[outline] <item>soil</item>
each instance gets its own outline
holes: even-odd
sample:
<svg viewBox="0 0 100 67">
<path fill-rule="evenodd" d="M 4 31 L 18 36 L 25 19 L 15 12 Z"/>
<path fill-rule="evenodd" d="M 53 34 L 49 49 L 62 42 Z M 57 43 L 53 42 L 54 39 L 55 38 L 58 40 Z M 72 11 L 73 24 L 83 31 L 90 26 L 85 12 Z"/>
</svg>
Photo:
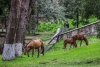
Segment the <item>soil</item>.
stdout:
<svg viewBox="0 0 100 67">
<path fill-rule="evenodd" d="M 30 40 L 32 40 L 32 39 L 40 39 L 40 38 L 52 37 L 54 35 L 50 33 L 47 32 L 39 33 L 34 35 L 28 35 L 25 38 L 25 42 L 28 43 Z M 0 37 L 0 44 L 2 44 L 4 42 L 5 37 Z M 47 42 L 47 41 L 44 41 L 44 42 Z M 49 40 L 48 40 L 49 41 Z"/>
<path fill-rule="evenodd" d="M 54 35 L 46 32 L 45 34 L 44 32 L 39 34 L 33 35 L 26 35 L 25 40 L 26 44 L 27 43 L 33 39 L 48 38 L 49 37 L 50 38 Z M 45 46 L 45 50 L 49 50 L 52 46 L 53 45 L 47 46 L 46 46 L 50 40 L 47 40 L 43 41 Z M 0 45 L 2 45 L 4 41 L 5 38 L 4 37 L 0 37 Z"/>
</svg>

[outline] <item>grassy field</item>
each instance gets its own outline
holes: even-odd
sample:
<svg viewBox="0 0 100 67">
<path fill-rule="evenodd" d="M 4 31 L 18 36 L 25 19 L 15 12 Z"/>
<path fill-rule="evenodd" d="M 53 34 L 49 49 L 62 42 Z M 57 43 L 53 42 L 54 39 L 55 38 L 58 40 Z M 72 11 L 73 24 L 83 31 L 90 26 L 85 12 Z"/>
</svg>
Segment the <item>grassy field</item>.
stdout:
<svg viewBox="0 0 100 67">
<path fill-rule="evenodd" d="M 23 54 L 22 57 L 17 57 L 13 60 L 9 61 L 2 61 L 2 57 L 0 54 L 0 67 L 100 67 L 100 40 L 98 39 L 94 36 L 89 36 L 91 37 L 87 37 L 88 41 L 89 41 L 89 45 L 87 47 L 84 42 L 82 42 L 82 46 L 80 48 L 79 44 L 78 46 L 77 48 L 73 48 L 69 50 L 69 46 L 68 45 L 66 50 L 64 50 L 62 49 L 63 43 L 63 41 L 61 41 L 55 44 L 52 49 L 51 49 L 47 51 L 45 51 L 45 55 L 44 56 L 42 55 L 41 54 L 39 58 L 37 58 L 37 52 L 35 52 L 34 57 L 31 57 L 31 53 L 30 52 L 30 57 L 26 57 L 28 56 Z M 78 45 L 79 43 L 79 42 L 78 40 L 77 43 Z"/>
</svg>

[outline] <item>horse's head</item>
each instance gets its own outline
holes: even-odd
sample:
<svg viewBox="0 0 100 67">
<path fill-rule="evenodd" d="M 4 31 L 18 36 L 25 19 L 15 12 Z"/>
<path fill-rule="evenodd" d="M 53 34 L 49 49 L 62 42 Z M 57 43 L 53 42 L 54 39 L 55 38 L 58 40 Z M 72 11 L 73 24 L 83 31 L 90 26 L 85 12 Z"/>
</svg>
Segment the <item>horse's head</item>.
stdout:
<svg viewBox="0 0 100 67">
<path fill-rule="evenodd" d="M 27 47 L 26 46 L 23 50 L 25 56 L 26 54 L 26 53 L 31 49 Z"/>
</svg>

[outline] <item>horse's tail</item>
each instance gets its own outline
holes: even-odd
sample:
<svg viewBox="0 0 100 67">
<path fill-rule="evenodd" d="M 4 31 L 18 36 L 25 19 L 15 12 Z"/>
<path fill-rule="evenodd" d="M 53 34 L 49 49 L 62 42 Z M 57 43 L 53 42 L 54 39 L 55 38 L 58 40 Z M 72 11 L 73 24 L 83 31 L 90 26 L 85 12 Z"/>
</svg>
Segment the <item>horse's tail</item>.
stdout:
<svg viewBox="0 0 100 67">
<path fill-rule="evenodd" d="M 42 44 L 41 46 L 42 52 L 40 53 L 44 55 L 44 45 L 42 41 L 40 40 Z"/>
<path fill-rule="evenodd" d="M 41 54 L 45 55 L 44 54 L 44 46 L 42 44 L 41 48 L 42 50 Z"/>
<path fill-rule="evenodd" d="M 84 40 L 86 43 L 86 45 L 88 45 L 88 41 L 85 37 Z"/>
</svg>

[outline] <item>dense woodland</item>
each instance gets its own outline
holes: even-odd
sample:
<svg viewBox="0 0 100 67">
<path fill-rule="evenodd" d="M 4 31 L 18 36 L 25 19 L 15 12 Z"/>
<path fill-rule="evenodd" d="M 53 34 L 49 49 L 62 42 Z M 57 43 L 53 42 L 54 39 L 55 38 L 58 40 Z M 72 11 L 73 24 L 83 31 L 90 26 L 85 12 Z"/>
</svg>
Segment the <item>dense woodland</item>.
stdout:
<svg viewBox="0 0 100 67">
<path fill-rule="evenodd" d="M 15 58 L 17 56 L 21 56 L 22 54 L 22 49 L 24 42 L 26 33 L 30 34 L 34 34 L 38 31 L 42 32 L 47 31 L 53 30 L 52 31 L 53 32 L 55 32 L 57 28 L 65 26 L 63 25 L 65 24 L 69 24 L 69 27 L 71 23 L 74 26 L 71 28 L 78 28 L 80 25 L 81 23 L 81 26 L 84 25 L 91 23 L 89 21 L 90 18 L 96 18 L 96 20 L 99 20 L 100 18 L 100 0 L 23 0 L 0 0 L 0 17 L 1 25 L 5 25 L 6 32 L 5 39 L 3 48 L 4 47 L 2 56 L 2 60 L 11 60 Z M 40 23 L 43 22 L 43 25 L 41 25 L 42 26 L 47 26 L 45 27 L 47 28 L 44 29 L 41 30 Z M 54 26 L 56 26 L 57 23 L 59 26 L 52 30 Z M 47 27 L 49 26 L 51 26 L 48 24 L 52 24 L 51 29 Z M 70 21 L 67 20 L 72 19 L 70 20 L 73 22 L 69 23 Z M 99 30 L 99 29 L 100 28 L 96 29 Z M 45 25 L 47 24 L 48 26 Z M 15 48 L 16 46 L 16 50 Z"/>
<path fill-rule="evenodd" d="M 38 22 L 41 21 L 49 22 L 54 23 L 67 23 L 68 19 L 73 19 L 73 20 L 72 24 L 76 26 L 74 27 L 79 27 L 79 24 L 88 24 L 89 22 L 89 18 L 92 17 L 97 17 L 95 18 L 100 19 L 100 14 L 99 16 L 100 10 L 99 12 L 100 7 L 99 6 L 100 2 L 99 0 L 93 1 L 95 0 L 87 0 L 89 1 L 85 0 L 53 0 L 49 1 L 45 0 L 40 1 L 42 0 L 37 0 L 33 3 L 35 3 L 33 9 L 32 7 L 32 12 L 30 18 L 27 28 L 28 31 L 36 29 L 38 25 Z M 0 15 L 1 19 L 0 17 L 1 21 L 3 17 L 8 16 L 10 11 L 11 4 L 11 0 L 0 0 Z M 5 21 L 4 19 L 3 21 Z"/>
</svg>

